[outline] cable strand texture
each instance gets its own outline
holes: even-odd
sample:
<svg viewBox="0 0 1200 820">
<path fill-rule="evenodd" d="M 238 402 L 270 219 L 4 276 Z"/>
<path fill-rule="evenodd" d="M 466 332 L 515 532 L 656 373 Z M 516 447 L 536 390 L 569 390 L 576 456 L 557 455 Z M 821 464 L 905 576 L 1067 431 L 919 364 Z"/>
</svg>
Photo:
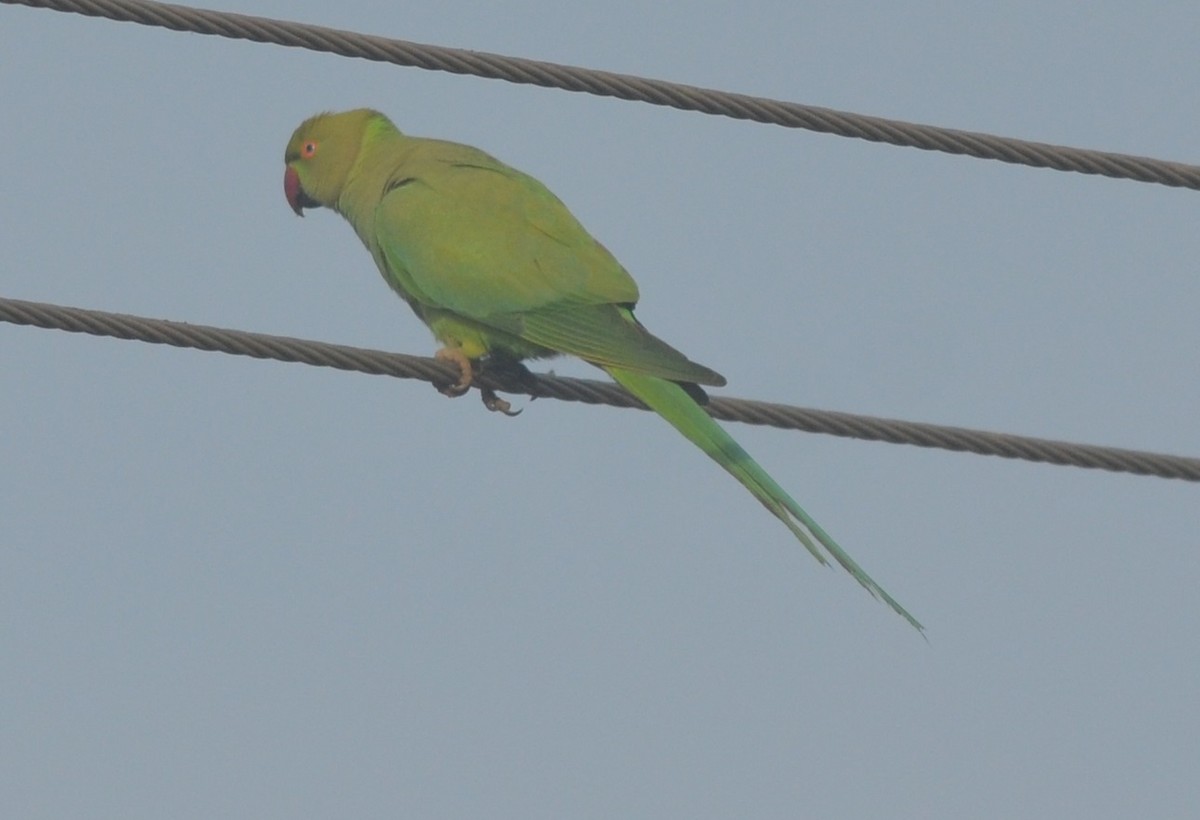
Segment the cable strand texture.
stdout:
<svg viewBox="0 0 1200 820">
<path fill-rule="evenodd" d="M 1200 459 L 1124 449 L 1059 441 L 813 409 L 741 399 L 713 397 L 707 409 L 716 419 L 875 441 L 904 444 L 1015 459 L 1200 482 Z M 328 343 L 42 303 L 0 298 L 0 321 L 14 324 L 326 367 L 371 374 L 424 380 L 438 385 L 453 382 L 459 374 L 454 367 L 434 359 Z M 481 383 L 496 390 L 585 403 L 646 409 L 640 402 L 614 383 L 536 374 L 533 385 L 482 374 Z"/>
<path fill-rule="evenodd" d="M 488 53 L 428 45 L 293 22 L 141 0 L 0 0 L 4 4 L 28 6 L 196 33 L 308 49 L 342 56 L 587 93 L 895 145 L 1026 165 L 1200 190 L 1200 166 L 1116 153 L 1075 148 L 900 121 L 640 77 Z"/>
</svg>

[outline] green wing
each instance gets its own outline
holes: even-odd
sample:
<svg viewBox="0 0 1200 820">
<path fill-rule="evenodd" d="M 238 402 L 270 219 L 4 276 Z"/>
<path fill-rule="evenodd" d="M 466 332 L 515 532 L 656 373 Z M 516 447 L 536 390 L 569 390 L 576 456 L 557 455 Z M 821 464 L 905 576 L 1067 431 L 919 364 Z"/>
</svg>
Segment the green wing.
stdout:
<svg viewBox="0 0 1200 820">
<path fill-rule="evenodd" d="M 561 201 L 539 182 L 470 147 L 435 141 L 421 141 L 392 177 L 375 213 L 376 255 L 381 256 L 392 284 L 417 305 L 448 312 L 554 351 L 569 354 L 600 365 L 619 366 L 668 379 L 715 385 L 724 384 L 724 379 L 653 336 L 633 318 L 631 309 L 639 297 L 635 282 L 611 254 L 582 227 Z"/>
</svg>

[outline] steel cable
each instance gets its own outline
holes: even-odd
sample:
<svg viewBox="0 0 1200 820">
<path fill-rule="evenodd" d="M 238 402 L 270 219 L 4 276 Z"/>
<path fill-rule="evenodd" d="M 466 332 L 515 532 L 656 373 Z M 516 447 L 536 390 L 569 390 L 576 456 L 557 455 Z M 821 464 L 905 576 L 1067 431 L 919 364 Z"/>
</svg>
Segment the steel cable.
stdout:
<svg viewBox="0 0 1200 820">
<path fill-rule="evenodd" d="M 713 397 L 707 407 L 711 415 L 719 419 L 844 437 L 904 444 L 1015 459 L 1200 482 L 1200 459 L 1118 448 L 1075 443 L 806 408 L 741 399 Z M 459 374 L 453 366 L 433 359 L 322 342 L 4 298 L 0 297 L 0 321 L 16 324 L 318 366 L 439 383 L 452 383 Z M 640 402 L 614 383 L 537 374 L 531 382 L 484 372 L 481 385 L 511 393 L 621 407 L 645 408 Z"/>
<path fill-rule="evenodd" d="M 1038 167 L 1200 189 L 1200 166 L 1116 153 L 1082 149 L 907 122 L 621 74 L 481 52 L 422 44 L 300 23 L 141 0 L 0 0 L 4 2 L 183 31 L 295 47 L 400 65 L 588 93 L 896 145 Z"/>
</svg>

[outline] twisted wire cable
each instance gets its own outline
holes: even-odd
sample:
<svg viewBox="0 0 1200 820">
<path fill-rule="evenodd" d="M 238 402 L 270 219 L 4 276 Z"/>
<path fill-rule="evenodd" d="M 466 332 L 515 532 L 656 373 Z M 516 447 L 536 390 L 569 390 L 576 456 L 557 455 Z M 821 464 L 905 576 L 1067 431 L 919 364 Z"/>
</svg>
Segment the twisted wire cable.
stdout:
<svg viewBox="0 0 1200 820">
<path fill-rule="evenodd" d="M 905 444 L 1014 459 L 1200 482 L 1200 458 L 1194 458 L 859 415 L 741 399 L 713 397 L 706 409 L 717 419 L 868 440 Z M 446 384 L 452 383 L 460 376 L 456 367 L 434 359 L 308 340 L 34 302 L 0 297 L 0 321 L 21 325 L 290 362 Z M 596 404 L 646 409 L 638 400 L 614 383 L 537 374 L 531 380 L 484 371 L 479 380 L 482 386 L 511 393 Z"/>
<path fill-rule="evenodd" d="M 140 0 L 0 0 L 4 3 L 30 6 L 176 30 L 287 46 L 400 65 L 588 93 L 896 145 L 1058 170 L 1133 180 L 1200 190 L 1200 166 L 1117 153 L 1082 149 L 907 122 L 627 75 L 489 53 L 442 47 L 281 20 Z"/>
</svg>

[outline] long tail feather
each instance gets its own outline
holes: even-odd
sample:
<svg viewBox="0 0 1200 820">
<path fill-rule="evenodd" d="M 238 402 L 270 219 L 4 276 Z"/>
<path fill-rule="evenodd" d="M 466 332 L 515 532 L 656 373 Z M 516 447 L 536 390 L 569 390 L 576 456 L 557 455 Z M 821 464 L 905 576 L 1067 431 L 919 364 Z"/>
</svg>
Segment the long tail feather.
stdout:
<svg viewBox="0 0 1200 820">
<path fill-rule="evenodd" d="M 867 574 L 749 454 L 679 385 L 670 381 L 614 367 L 605 367 L 606 371 L 618 382 L 661 416 L 739 481 L 773 514 L 782 521 L 815 558 L 823 564 L 828 564 L 826 554 L 840 565 L 874 596 L 882 600 L 917 629 L 923 631 L 923 626 Z"/>
</svg>

